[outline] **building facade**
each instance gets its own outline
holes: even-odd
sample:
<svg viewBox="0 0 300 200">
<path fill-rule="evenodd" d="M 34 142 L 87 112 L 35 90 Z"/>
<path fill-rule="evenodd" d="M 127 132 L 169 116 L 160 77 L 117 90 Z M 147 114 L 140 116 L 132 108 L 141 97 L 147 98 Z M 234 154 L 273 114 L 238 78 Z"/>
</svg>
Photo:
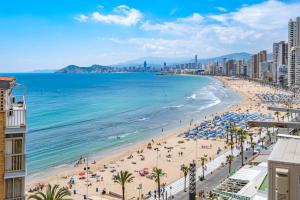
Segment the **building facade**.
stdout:
<svg viewBox="0 0 300 200">
<path fill-rule="evenodd" d="M 25 144 L 26 122 L 26 106 L 24 93 L 22 93 L 21 87 L 17 86 L 15 78 L 7 77 L 0 77 L 0 153 L 0 199 L 7 200 L 25 200 L 24 192 L 25 188 L 26 163 L 25 152 Z M 21 96 L 14 95 L 17 90 Z"/>
<path fill-rule="evenodd" d="M 300 66 L 298 60 L 300 59 L 299 56 L 300 40 L 300 17 L 297 17 L 295 21 L 294 22 L 291 18 L 288 24 L 288 84 L 291 88 L 292 87 L 300 88 Z"/>
<path fill-rule="evenodd" d="M 276 43 L 273 44 L 273 60 L 272 75 L 273 83 L 275 83 L 279 85 L 284 86 L 286 85 L 287 73 L 288 55 L 288 44 L 283 41 Z"/>
<path fill-rule="evenodd" d="M 258 79 L 260 78 L 259 74 L 260 72 L 260 68 L 259 70 L 260 63 L 268 61 L 267 60 L 267 52 L 268 51 L 265 50 L 261 51 L 257 54 L 252 55 L 251 60 L 252 75 L 251 78 Z"/>
</svg>

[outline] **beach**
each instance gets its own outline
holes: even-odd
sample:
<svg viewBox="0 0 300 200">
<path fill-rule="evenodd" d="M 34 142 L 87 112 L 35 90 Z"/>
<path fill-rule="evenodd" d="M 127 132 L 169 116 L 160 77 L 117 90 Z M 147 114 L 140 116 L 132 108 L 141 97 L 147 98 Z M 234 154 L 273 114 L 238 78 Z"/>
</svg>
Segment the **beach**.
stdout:
<svg viewBox="0 0 300 200">
<path fill-rule="evenodd" d="M 267 115 L 271 112 L 267 110 L 267 105 L 263 103 L 255 94 L 262 93 L 289 93 L 284 91 L 278 91 L 277 89 L 244 80 L 231 80 L 225 77 L 215 77 L 224 84 L 224 88 L 228 88 L 238 93 L 243 98 L 239 103 L 232 105 L 212 114 L 195 120 L 173 131 L 169 131 L 161 136 L 158 134 L 149 139 L 127 147 L 118 152 L 111 152 L 107 151 L 105 156 L 102 159 L 82 158 L 77 166 L 64 168 L 54 174 L 51 174 L 42 176 L 30 177 L 26 183 L 26 191 L 40 183 L 45 184 L 58 184 L 71 189 L 73 199 L 83 199 L 82 195 L 87 193 L 88 189 L 89 198 L 98 197 L 105 199 L 117 199 L 108 195 L 101 195 L 101 191 L 111 192 L 121 194 L 121 186 L 112 182 L 112 176 L 121 170 L 126 170 L 133 174 L 135 178 L 133 182 L 126 184 L 126 193 L 127 199 L 138 197 L 140 192 L 137 188 L 141 183 L 143 188 L 141 192 L 145 197 L 149 191 L 154 191 L 157 185 L 153 180 L 141 175 L 141 172 L 147 172 L 151 173 L 154 167 L 161 168 L 167 175 L 162 178 L 162 183 L 169 184 L 183 176 L 180 168 L 183 164 L 187 165 L 195 160 L 199 168 L 200 165 L 199 158 L 206 155 L 208 162 L 229 150 L 224 139 L 217 138 L 215 139 L 201 139 L 193 140 L 182 137 L 182 133 L 190 130 L 199 124 L 203 120 L 208 120 L 225 112 L 232 111 L 242 113 L 259 113 Z M 90 173 L 87 175 L 84 170 L 86 166 L 90 166 Z M 76 182 L 72 186 L 68 183 L 71 177 Z M 72 193 L 75 188 L 76 194 Z M 99 189 L 98 193 L 96 188 Z M 299 106 L 299 104 L 293 106 Z"/>
</svg>

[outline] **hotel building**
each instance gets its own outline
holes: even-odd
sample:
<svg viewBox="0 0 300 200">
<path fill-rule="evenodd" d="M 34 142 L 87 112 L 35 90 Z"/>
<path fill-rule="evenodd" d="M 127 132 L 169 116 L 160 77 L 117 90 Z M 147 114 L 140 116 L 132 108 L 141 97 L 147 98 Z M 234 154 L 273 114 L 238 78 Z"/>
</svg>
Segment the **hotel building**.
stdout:
<svg viewBox="0 0 300 200">
<path fill-rule="evenodd" d="M 276 43 L 273 44 L 273 65 L 272 69 L 273 75 L 272 73 L 273 81 L 273 82 L 277 84 L 282 86 L 286 85 L 287 73 L 288 55 L 288 44 L 283 41 Z"/>
<path fill-rule="evenodd" d="M 267 52 L 268 51 L 264 50 L 262 51 L 257 54 L 252 55 L 251 62 L 252 74 L 252 78 L 254 79 L 258 79 L 260 78 L 259 76 L 260 70 L 259 66 L 260 68 L 260 63 L 262 62 L 266 62 L 267 60 Z"/>
<path fill-rule="evenodd" d="M 26 107 L 24 95 L 24 91 L 21 86 L 16 83 L 16 79 L 12 77 L 0 77 L 0 199 L 7 200 L 24 200 L 25 180 L 26 171 L 25 158 L 25 144 L 26 122 Z"/>
<path fill-rule="evenodd" d="M 291 18 L 288 24 L 288 84 L 291 88 L 292 87 L 300 88 L 300 17 L 297 17 L 295 22 Z"/>
</svg>

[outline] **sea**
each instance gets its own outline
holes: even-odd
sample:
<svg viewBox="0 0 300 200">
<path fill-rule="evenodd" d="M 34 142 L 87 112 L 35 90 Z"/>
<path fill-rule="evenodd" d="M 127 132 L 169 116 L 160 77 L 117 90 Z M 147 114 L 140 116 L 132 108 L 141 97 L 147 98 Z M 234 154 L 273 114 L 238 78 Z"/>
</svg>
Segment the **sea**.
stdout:
<svg viewBox="0 0 300 200">
<path fill-rule="evenodd" d="M 28 131 L 26 137 L 27 170 L 29 174 L 37 174 L 44 170 L 71 165 L 82 156 L 106 156 L 113 152 L 145 140 L 166 134 L 171 131 L 196 121 L 203 117 L 223 110 L 229 106 L 239 102 L 241 98 L 237 93 L 223 86 L 221 82 L 211 77 L 205 76 L 186 76 L 182 75 L 170 76 L 163 76 L 152 73 L 118 73 L 96 74 L 55 74 L 22 73 L 18 74 L 5 74 L 16 76 L 17 82 L 26 87 L 27 119 Z"/>
</svg>

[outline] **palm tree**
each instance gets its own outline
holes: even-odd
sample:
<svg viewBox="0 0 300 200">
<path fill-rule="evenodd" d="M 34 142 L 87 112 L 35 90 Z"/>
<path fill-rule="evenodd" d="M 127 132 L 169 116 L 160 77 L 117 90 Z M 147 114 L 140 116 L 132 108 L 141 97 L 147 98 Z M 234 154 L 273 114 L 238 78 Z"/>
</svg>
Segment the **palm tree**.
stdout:
<svg viewBox="0 0 300 200">
<path fill-rule="evenodd" d="M 246 140 L 247 136 L 246 135 L 246 131 L 244 130 L 242 130 L 240 136 L 240 142 L 241 156 L 242 166 L 244 166 L 244 141 Z"/>
<path fill-rule="evenodd" d="M 228 144 L 229 140 L 229 134 L 227 126 L 226 128 L 226 144 Z"/>
<path fill-rule="evenodd" d="M 251 142 L 252 152 L 253 150 L 253 156 L 254 154 L 255 147 L 257 143 L 255 142 Z"/>
<path fill-rule="evenodd" d="M 254 133 L 252 132 L 248 132 L 248 136 L 250 137 L 250 143 L 254 142 L 253 141 L 253 137 Z"/>
<path fill-rule="evenodd" d="M 273 135 L 271 131 L 267 131 L 268 139 L 269 137 L 269 142 L 271 142 L 272 136 Z"/>
<path fill-rule="evenodd" d="M 186 179 L 188 174 L 190 170 L 190 168 L 188 166 L 182 165 L 181 170 L 183 172 L 184 176 L 184 192 L 186 192 Z"/>
<path fill-rule="evenodd" d="M 160 199 L 161 192 L 160 188 L 161 190 L 160 185 L 160 178 L 165 175 L 167 175 L 161 170 L 163 169 L 158 168 L 154 168 L 152 173 L 150 175 L 151 178 L 154 179 L 157 184 L 158 188 L 158 199 Z"/>
<path fill-rule="evenodd" d="M 207 161 L 207 157 L 205 156 L 204 156 L 200 158 L 201 162 L 202 170 L 202 177 L 204 181 L 204 170 L 205 162 Z"/>
<path fill-rule="evenodd" d="M 237 133 L 236 132 L 236 128 L 234 124 L 232 123 L 230 123 L 230 130 L 231 140 L 233 143 L 233 134 Z"/>
<path fill-rule="evenodd" d="M 231 141 L 227 144 L 230 145 L 231 151 L 232 156 L 233 154 L 234 142 L 232 141 Z"/>
<path fill-rule="evenodd" d="M 290 120 L 290 113 L 288 112 L 287 111 L 285 116 L 287 116 L 289 122 Z"/>
<path fill-rule="evenodd" d="M 128 183 L 132 182 L 134 178 L 134 176 L 130 173 L 127 171 L 122 171 L 121 169 L 121 171 L 117 173 L 118 174 L 113 176 L 113 181 L 116 183 L 120 184 L 122 188 L 122 199 L 125 200 L 125 184 Z"/>
<path fill-rule="evenodd" d="M 30 195 L 28 199 L 41 200 L 71 200 L 71 198 L 67 198 L 71 196 L 71 192 L 68 190 L 64 188 L 60 188 L 59 185 L 55 185 L 52 187 L 49 183 L 46 188 L 46 189 L 45 193 L 39 191 L 32 195 Z"/>
<path fill-rule="evenodd" d="M 258 135 L 259 133 L 259 138 L 261 139 L 262 132 L 262 128 L 260 126 L 259 130 Z"/>
<path fill-rule="evenodd" d="M 234 158 L 235 157 L 231 155 L 227 155 L 226 158 L 227 162 L 229 165 L 229 175 L 231 172 L 231 165 Z"/>
<path fill-rule="evenodd" d="M 278 123 L 279 121 L 279 116 L 280 114 L 277 110 L 275 113 L 274 111 L 274 114 L 277 118 Z"/>
<path fill-rule="evenodd" d="M 264 135 L 260 140 L 262 146 L 262 150 L 264 147 L 264 141 L 266 137 Z"/>
</svg>

